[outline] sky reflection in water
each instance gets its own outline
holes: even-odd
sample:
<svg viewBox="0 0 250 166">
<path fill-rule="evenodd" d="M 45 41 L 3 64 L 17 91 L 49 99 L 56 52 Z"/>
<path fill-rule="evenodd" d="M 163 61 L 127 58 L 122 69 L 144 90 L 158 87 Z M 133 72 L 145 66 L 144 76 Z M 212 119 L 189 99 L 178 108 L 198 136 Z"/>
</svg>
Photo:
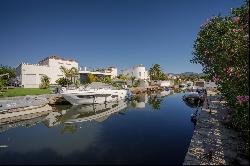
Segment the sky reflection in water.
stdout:
<svg viewBox="0 0 250 166">
<path fill-rule="evenodd" d="M 193 133 L 194 125 L 190 120 L 190 116 L 195 110 L 195 108 L 188 107 L 182 100 L 183 93 L 175 94 L 166 97 L 162 94 L 148 96 L 146 95 L 137 97 L 136 99 L 128 103 L 115 103 L 107 105 L 85 106 L 71 107 L 73 106 L 60 106 L 56 108 L 58 112 L 32 120 L 40 122 L 30 127 L 14 127 L 0 133 L 0 145 L 9 145 L 5 148 L 0 148 L 0 164 L 92 164 L 182 164 Z M 9 124 L 0 124 L 1 130 Z M 124 109 L 118 110 L 114 110 L 119 107 Z M 88 121 L 91 116 L 94 120 Z M 98 118 L 96 115 L 103 115 Z M 105 115 L 108 112 L 112 113 Z"/>
</svg>

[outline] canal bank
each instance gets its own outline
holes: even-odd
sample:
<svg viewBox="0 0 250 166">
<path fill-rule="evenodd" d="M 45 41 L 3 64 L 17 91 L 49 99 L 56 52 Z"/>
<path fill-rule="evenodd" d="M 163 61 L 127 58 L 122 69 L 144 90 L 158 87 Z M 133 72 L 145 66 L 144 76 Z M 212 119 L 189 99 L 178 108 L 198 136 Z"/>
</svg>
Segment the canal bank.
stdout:
<svg viewBox="0 0 250 166">
<path fill-rule="evenodd" d="M 225 124 L 229 116 L 231 109 L 227 108 L 224 101 L 221 101 L 219 95 L 208 90 L 208 96 L 206 102 L 205 101 L 201 111 L 191 140 L 190 145 L 186 154 L 183 165 L 232 165 L 236 164 L 245 165 L 249 165 L 249 161 L 243 151 L 245 143 L 240 136 L 239 133 L 233 130 L 226 127 Z"/>
</svg>

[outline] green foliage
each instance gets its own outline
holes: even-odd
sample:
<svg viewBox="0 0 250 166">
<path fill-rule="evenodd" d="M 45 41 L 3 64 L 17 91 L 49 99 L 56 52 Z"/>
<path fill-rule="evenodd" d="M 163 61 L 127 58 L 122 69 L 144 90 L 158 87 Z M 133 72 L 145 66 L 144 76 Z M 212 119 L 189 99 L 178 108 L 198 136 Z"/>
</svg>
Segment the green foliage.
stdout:
<svg viewBox="0 0 250 166">
<path fill-rule="evenodd" d="M 0 79 L 0 90 L 2 90 L 6 85 L 7 87 L 7 83 L 10 78 L 12 78 L 16 77 L 16 73 L 15 69 L 9 66 L 6 66 L 0 65 L 0 75 L 5 74 L 9 74 L 7 75 L 1 76 Z"/>
<path fill-rule="evenodd" d="M 134 84 L 136 77 L 132 76 L 131 75 L 130 79 L 132 82 L 132 86 L 133 88 Z"/>
<path fill-rule="evenodd" d="M 136 80 L 134 84 L 133 83 L 133 87 L 138 87 L 140 84 L 140 80 Z"/>
<path fill-rule="evenodd" d="M 50 89 L 46 89 L 32 88 L 16 88 L 12 89 L 9 89 L 4 93 L 3 94 L 1 97 L 11 97 L 18 96 L 33 95 L 48 94 L 52 93 L 51 92 Z"/>
<path fill-rule="evenodd" d="M 159 72 L 159 74 L 158 79 L 163 81 L 164 79 L 165 81 L 166 77 L 164 73 L 163 72 Z"/>
<path fill-rule="evenodd" d="M 164 73 L 162 72 L 159 64 L 155 64 L 150 68 L 149 73 L 151 81 L 152 80 L 165 80 L 165 76 L 166 77 Z"/>
<path fill-rule="evenodd" d="M 0 77 L 0 92 L 6 85 L 6 80 L 5 79 L 1 79 Z"/>
<path fill-rule="evenodd" d="M 6 66 L 0 65 L 0 76 L 2 74 L 9 73 L 9 78 L 13 78 L 16 77 L 16 73 L 15 68 L 9 67 L 11 66 Z"/>
<path fill-rule="evenodd" d="M 202 64 L 204 73 L 207 74 L 208 78 L 217 82 L 220 91 L 225 98 L 228 104 L 234 110 L 232 117 L 232 125 L 236 128 L 249 134 L 249 103 L 246 104 L 237 102 L 237 96 L 245 96 L 249 97 L 249 3 L 247 0 L 246 3 L 239 8 L 233 9 L 229 16 L 219 16 L 213 17 L 203 24 L 194 44 L 193 58 L 190 62 Z"/>
<path fill-rule="evenodd" d="M 89 73 L 87 77 L 87 83 L 97 82 L 98 80 L 97 76 L 96 76 L 91 73 Z"/>
<path fill-rule="evenodd" d="M 104 83 L 110 84 L 112 81 L 110 77 L 109 76 L 105 76 L 102 81 Z"/>
<path fill-rule="evenodd" d="M 78 80 L 78 76 L 79 76 L 78 70 L 74 67 L 73 67 L 69 69 L 65 68 L 67 67 L 61 66 L 60 68 L 63 73 L 64 74 L 66 79 L 70 81 L 67 81 L 68 84 L 67 85 L 71 84 L 75 84 L 76 80 Z"/>
<path fill-rule="evenodd" d="M 129 76 L 120 74 L 117 78 L 123 80 L 129 80 Z"/>
<path fill-rule="evenodd" d="M 62 86 L 66 86 L 73 83 L 68 79 L 64 77 L 62 78 L 60 78 L 56 80 L 56 83 Z"/>
<path fill-rule="evenodd" d="M 74 84 L 78 89 L 81 85 L 80 80 L 76 80 Z"/>
<path fill-rule="evenodd" d="M 43 75 L 41 78 L 41 82 L 40 87 L 42 89 L 48 89 L 50 85 L 50 79 L 47 75 Z"/>
<path fill-rule="evenodd" d="M 148 100 L 148 104 L 155 110 L 159 110 L 160 108 L 161 103 L 163 100 L 163 99 L 156 96 L 150 96 Z"/>
</svg>

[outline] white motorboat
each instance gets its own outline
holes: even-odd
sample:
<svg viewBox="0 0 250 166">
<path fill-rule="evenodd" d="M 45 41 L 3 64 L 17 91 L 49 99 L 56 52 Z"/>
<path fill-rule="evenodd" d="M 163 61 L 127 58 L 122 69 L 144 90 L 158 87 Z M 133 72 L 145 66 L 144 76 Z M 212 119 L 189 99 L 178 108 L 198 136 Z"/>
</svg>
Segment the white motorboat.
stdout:
<svg viewBox="0 0 250 166">
<path fill-rule="evenodd" d="M 117 102 L 114 102 L 99 104 L 84 105 L 78 106 L 74 106 L 68 110 L 67 109 L 67 113 L 60 119 L 64 122 L 62 123 L 74 123 L 79 122 L 90 121 L 94 120 L 98 122 L 100 122 L 104 120 L 110 116 L 111 114 L 116 113 L 126 108 L 127 108 L 127 102 L 125 101 L 121 101 Z"/>
<path fill-rule="evenodd" d="M 52 112 L 45 118 L 44 122 L 46 126 L 51 127 L 64 123 L 68 123 L 69 124 L 79 122 L 90 121 L 94 120 L 100 122 L 100 121 L 105 119 L 109 116 L 114 113 L 118 113 L 120 111 L 124 109 L 128 106 L 126 101 L 122 100 L 123 101 L 105 103 L 99 104 L 79 105 L 72 106 L 69 108 L 61 110 L 60 112 L 56 111 L 57 112 Z"/>
<path fill-rule="evenodd" d="M 105 84 L 96 84 L 99 86 L 94 85 L 90 85 L 84 89 L 68 90 L 63 90 L 61 93 L 65 99 L 73 105 L 92 104 L 99 104 L 108 102 L 112 102 L 117 101 L 124 100 L 130 96 L 131 94 L 129 90 L 123 89 L 112 89 L 112 87 L 108 86 Z"/>
</svg>

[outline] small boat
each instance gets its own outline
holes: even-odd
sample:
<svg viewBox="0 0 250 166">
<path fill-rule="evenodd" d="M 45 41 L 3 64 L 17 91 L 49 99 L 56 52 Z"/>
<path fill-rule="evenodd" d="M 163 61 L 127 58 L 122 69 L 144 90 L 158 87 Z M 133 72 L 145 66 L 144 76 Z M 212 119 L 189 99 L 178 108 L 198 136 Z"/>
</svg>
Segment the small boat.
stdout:
<svg viewBox="0 0 250 166">
<path fill-rule="evenodd" d="M 117 101 L 124 100 L 130 97 L 131 96 L 131 92 L 129 90 L 125 89 L 112 89 L 112 87 L 108 86 L 105 84 L 96 84 L 99 86 L 89 86 L 84 89 L 67 90 L 63 90 L 61 93 L 65 99 L 73 105 L 92 104 L 99 104 L 108 102 L 112 102 Z"/>
<path fill-rule="evenodd" d="M 186 93 L 183 97 L 183 101 L 189 106 L 195 107 L 200 106 L 201 106 L 201 105 L 204 101 L 204 95 L 200 93 L 196 92 L 188 92 L 190 93 Z"/>
</svg>

